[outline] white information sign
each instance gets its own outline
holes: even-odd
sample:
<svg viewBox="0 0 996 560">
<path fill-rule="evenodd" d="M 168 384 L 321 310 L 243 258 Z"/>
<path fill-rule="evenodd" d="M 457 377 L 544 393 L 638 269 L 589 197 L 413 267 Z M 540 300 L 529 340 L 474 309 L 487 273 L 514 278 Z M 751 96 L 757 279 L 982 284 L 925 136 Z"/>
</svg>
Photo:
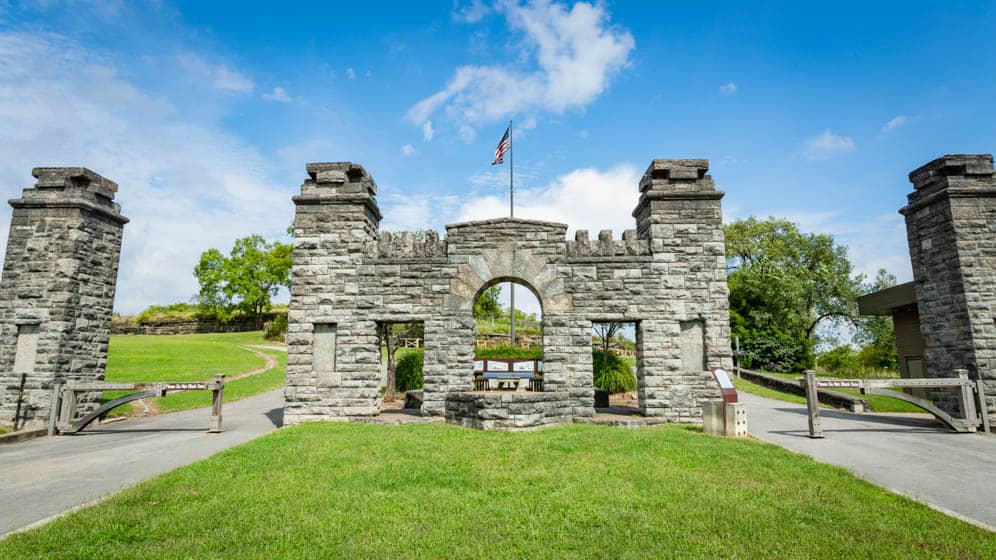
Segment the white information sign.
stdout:
<svg viewBox="0 0 996 560">
<path fill-rule="evenodd" d="M 527 362 L 517 362 L 513 364 L 513 371 L 520 372 L 532 372 L 534 368 L 532 360 Z"/>
<path fill-rule="evenodd" d="M 726 371 L 722 369 L 718 369 L 713 372 L 717 380 L 717 381 L 722 389 L 734 389 L 734 385 L 731 379 Z"/>
<path fill-rule="evenodd" d="M 474 371 L 476 372 L 485 370 L 484 369 L 484 361 L 482 360 L 475 360 L 474 363 Z"/>
<path fill-rule="evenodd" d="M 487 370 L 495 372 L 505 372 L 509 371 L 508 364 L 505 362 L 490 361 L 490 359 L 487 364 L 488 366 Z"/>
</svg>

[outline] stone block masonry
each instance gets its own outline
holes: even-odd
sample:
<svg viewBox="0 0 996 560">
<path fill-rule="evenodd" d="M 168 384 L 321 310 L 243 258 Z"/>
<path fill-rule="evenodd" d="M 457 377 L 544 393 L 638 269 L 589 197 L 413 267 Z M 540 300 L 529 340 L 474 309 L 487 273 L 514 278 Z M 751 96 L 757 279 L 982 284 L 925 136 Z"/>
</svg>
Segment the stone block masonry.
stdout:
<svg viewBox="0 0 996 560">
<path fill-rule="evenodd" d="M 725 256 L 720 203 L 723 193 L 715 189 L 706 160 L 654 160 L 641 181 L 634 228 L 617 239 L 606 229 L 593 240 L 583 229 L 568 241 L 566 224 L 507 218 L 451 224 L 444 235 L 381 232 L 375 181 L 363 167 L 350 162 L 309 164 L 296 206 L 284 418 L 287 423 L 372 416 L 379 413 L 380 355 L 377 333 L 378 323 L 423 321 L 425 325 L 423 415 L 481 418 L 476 409 L 492 401 L 475 396 L 456 396 L 473 390 L 474 327 L 473 302 L 482 291 L 499 282 L 516 281 L 531 289 L 542 306 L 542 321 L 545 395 L 522 422 L 558 423 L 595 414 L 591 348 L 592 322 L 628 321 L 637 325 L 637 370 L 641 413 L 669 421 L 701 421 L 701 401 L 720 396 L 709 369 L 731 366 Z M 491 421 L 479 427 L 513 427 Z"/>
<path fill-rule="evenodd" d="M 909 176 L 915 191 L 908 195 L 908 205 L 899 211 L 905 216 L 924 349 L 927 377 L 953 377 L 955 369 L 967 369 L 972 379 L 983 379 L 989 416 L 996 416 L 996 183 L 992 155 L 945 155 L 911 172 Z M 959 414 L 956 396 L 950 391 L 938 391 L 933 396 L 938 405 L 950 413 Z"/>
<path fill-rule="evenodd" d="M 0 288 L 0 424 L 11 425 L 20 402 L 19 425 L 43 425 L 48 419 L 53 383 L 67 381 L 103 380 L 124 223 L 128 222 L 113 199 L 118 187 L 115 183 L 85 168 L 35 168 L 32 172 L 37 181 L 34 188 L 25 189 L 21 197 L 10 201 L 13 211 Z M 93 409 L 98 394 L 81 400 L 81 413 Z M 22 390 L 20 381 L 23 373 L 27 376 Z"/>
</svg>

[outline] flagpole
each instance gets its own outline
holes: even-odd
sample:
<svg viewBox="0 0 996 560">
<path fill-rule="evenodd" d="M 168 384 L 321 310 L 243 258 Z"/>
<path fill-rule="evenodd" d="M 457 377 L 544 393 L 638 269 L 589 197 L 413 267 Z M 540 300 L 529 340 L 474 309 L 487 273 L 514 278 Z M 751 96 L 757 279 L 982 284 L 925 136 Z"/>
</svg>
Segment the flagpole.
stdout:
<svg viewBox="0 0 996 560">
<path fill-rule="evenodd" d="M 513 173 L 514 161 L 513 157 L 514 151 L 512 120 L 510 118 L 509 125 L 509 160 L 510 182 L 510 218 L 514 218 L 514 175 Z M 516 346 L 515 326 L 515 310 L 514 283 L 509 282 L 510 292 L 510 341 L 513 348 Z"/>
<path fill-rule="evenodd" d="M 513 173 L 514 161 L 513 156 L 514 148 L 512 122 L 510 119 L 509 124 L 509 154 L 510 186 L 510 217 L 514 219 L 514 188 Z"/>
</svg>

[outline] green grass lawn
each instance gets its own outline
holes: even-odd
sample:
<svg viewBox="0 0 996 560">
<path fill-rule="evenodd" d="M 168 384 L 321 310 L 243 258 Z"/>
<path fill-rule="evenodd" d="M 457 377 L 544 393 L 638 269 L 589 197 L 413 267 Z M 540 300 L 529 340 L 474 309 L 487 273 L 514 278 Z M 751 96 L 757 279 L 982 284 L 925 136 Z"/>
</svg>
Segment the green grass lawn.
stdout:
<svg viewBox="0 0 996 560">
<path fill-rule="evenodd" d="M 265 360 L 239 347 L 246 344 L 268 344 L 258 332 L 155 336 L 149 335 L 117 335 L 110 338 L 107 367 L 105 380 L 111 382 L 154 381 L 160 380 L 179 381 L 194 381 L 207 379 L 218 373 L 233 375 L 264 366 Z"/>
<path fill-rule="evenodd" d="M 265 360 L 241 347 L 245 345 L 273 345 L 258 332 L 252 332 L 161 336 L 129 335 L 112 336 L 110 340 L 106 381 L 113 382 L 158 381 L 196 381 L 208 379 L 217 373 L 233 376 L 265 366 Z M 260 374 L 227 382 L 225 392 L 225 401 L 232 401 L 280 387 L 284 384 L 286 353 L 274 350 L 255 349 L 276 358 L 278 366 Z M 211 393 L 207 391 L 187 391 L 172 394 L 153 400 L 163 413 L 209 405 Z M 109 416 L 126 416 L 133 413 L 130 403 L 112 410 Z M 104 393 L 105 401 L 127 393 L 117 391 Z"/>
<path fill-rule="evenodd" d="M 844 471 L 767 444 L 713 437 L 679 426 L 637 430 L 575 425 L 527 433 L 483 432 L 440 424 L 389 426 L 323 422 L 288 428 L 141 484 L 109 500 L 35 530 L 0 541 L 0 558 L 672 558 L 996 558 L 996 536 L 876 487 Z"/>
</svg>

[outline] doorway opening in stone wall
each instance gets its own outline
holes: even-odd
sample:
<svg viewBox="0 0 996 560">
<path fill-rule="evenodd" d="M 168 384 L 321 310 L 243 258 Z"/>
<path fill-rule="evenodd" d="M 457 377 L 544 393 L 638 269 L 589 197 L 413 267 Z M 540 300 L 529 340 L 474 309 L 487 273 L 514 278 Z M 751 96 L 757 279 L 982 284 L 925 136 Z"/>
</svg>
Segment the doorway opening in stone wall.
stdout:
<svg viewBox="0 0 996 560">
<path fill-rule="evenodd" d="M 506 391 L 529 392 L 543 391 L 543 358 L 542 305 L 532 289 L 523 283 L 512 279 L 499 279 L 491 282 L 479 291 L 474 303 L 475 336 L 474 385 L 475 391 Z"/>
<path fill-rule="evenodd" d="M 640 392 L 638 390 L 639 381 L 643 378 L 641 369 L 642 363 L 637 358 L 637 339 L 640 323 L 631 321 L 592 322 L 592 367 L 596 414 L 613 414 L 625 416 L 641 416 Z"/>
<path fill-rule="evenodd" d="M 388 413 L 419 415 L 422 404 L 421 394 L 423 382 L 424 344 L 425 324 L 421 321 L 413 322 L 381 322 L 377 324 L 381 362 L 380 397 L 379 405 L 381 414 Z"/>
</svg>

